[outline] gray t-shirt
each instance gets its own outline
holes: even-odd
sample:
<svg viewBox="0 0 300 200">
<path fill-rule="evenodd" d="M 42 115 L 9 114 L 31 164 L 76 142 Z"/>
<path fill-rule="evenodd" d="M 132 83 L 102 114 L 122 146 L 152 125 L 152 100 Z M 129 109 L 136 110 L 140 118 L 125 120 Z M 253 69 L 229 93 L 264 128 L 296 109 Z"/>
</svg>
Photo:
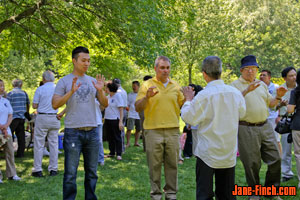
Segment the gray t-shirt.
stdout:
<svg viewBox="0 0 300 200">
<path fill-rule="evenodd" d="M 92 82 L 96 82 L 97 80 L 87 75 L 83 76 L 78 76 L 77 85 L 81 82 L 81 85 L 77 91 L 73 94 L 66 104 L 66 115 L 64 123 L 66 128 L 94 127 L 97 127 L 96 112 L 96 107 L 95 98 L 97 90 L 95 88 Z M 58 81 L 55 90 L 54 94 L 56 94 L 60 96 L 64 96 L 67 92 L 71 91 L 73 78 L 76 77 L 72 74 L 69 74 Z"/>
</svg>

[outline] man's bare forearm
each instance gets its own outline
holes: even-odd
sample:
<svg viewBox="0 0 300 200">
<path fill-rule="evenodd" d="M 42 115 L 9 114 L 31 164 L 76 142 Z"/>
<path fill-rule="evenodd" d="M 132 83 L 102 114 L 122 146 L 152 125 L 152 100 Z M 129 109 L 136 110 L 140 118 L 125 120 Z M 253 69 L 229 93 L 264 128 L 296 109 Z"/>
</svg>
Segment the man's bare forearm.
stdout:
<svg viewBox="0 0 300 200">
<path fill-rule="evenodd" d="M 55 110 L 64 105 L 69 99 L 73 94 L 73 93 L 74 92 L 70 91 L 63 96 L 61 96 L 54 94 L 52 100 L 52 106 L 54 110 L 55 108 Z"/>
<path fill-rule="evenodd" d="M 141 99 L 135 102 L 135 108 L 137 112 L 140 112 L 144 110 L 148 101 L 148 99 L 146 96 Z"/>
</svg>

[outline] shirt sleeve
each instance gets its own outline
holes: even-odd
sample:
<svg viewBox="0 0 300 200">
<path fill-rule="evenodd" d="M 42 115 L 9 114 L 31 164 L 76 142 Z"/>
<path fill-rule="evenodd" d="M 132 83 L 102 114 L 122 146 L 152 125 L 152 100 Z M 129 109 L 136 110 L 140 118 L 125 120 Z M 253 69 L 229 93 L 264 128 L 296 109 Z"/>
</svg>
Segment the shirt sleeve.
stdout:
<svg viewBox="0 0 300 200">
<path fill-rule="evenodd" d="M 186 101 L 183 105 L 181 109 L 181 116 L 184 122 L 185 122 L 193 126 L 195 126 L 199 124 L 205 117 L 206 115 L 205 104 L 207 103 L 207 99 L 205 99 L 201 93 L 198 93 L 196 97 L 191 101 Z"/>
<path fill-rule="evenodd" d="M 8 93 L 6 98 L 7 98 L 10 103 L 11 101 L 11 92 Z"/>
<path fill-rule="evenodd" d="M 34 104 L 38 104 L 40 101 L 40 91 L 39 93 L 40 89 L 39 88 L 41 87 L 38 87 L 35 92 L 34 96 L 33 101 Z"/>
<path fill-rule="evenodd" d="M 178 98 L 178 103 L 180 108 L 182 105 L 183 105 L 185 97 L 184 96 L 181 90 L 180 89 L 179 87 Z"/>
<path fill-rule="evenodd" d="M 119 107 L 124 107 L 124 101 L 121 94 L 120 93 L 116 93 L 115 95 L 116 105 L 119 109 Z"/>
<path fill-rule="evenodd" d="M 13 114 L 13 110 L 11 105 L 9 101 L 7 101 L 8 114 Z"/>
<path fill-rule="evenodd" d="M 296 99 L 295 90 L 292 90 L 290 95 L 289 104 L 292 105 L 296 105 L 297 101 L 296 103 Z"/>
<path fill-rule="evenodd" d="M 63 79 L 60 79 L 57 84 L 55 88 L 54 94 L 56 94 L 60 96 L 64 96 L 66 93 L 65 88 L 65 84 Z"/>
</svg>

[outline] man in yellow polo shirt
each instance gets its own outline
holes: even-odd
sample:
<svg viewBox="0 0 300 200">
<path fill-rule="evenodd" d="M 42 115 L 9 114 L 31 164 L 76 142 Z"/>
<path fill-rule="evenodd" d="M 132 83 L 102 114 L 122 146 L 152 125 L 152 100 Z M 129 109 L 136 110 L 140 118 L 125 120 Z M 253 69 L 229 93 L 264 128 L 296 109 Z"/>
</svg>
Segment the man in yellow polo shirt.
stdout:
<svg viewBox="0 0 300 200">
<path fill-rule="evenodd" d="M 155 61 L 155 68 L 156 76 L 143 83 L 137 95 L 135 106 L 137 112 L 144 110 L 145 119 L 144 123 L 146 146 L 147 146 L 146 151 L 151 187 L 151 199 L 156 200 L 162 199 L 161 184 L 161 168 L 164 164 L 165 180 L 164 192 L 165 194 L 165 199 L 171 200 L 176 199 L 177 187 L 177 166 L 179 155 L 179 119 L 180 109 L 184 102 L 184 97 L 178 84 L 169 78 L 170 70 L 170 60 L 164 56 L 160 56 Z"/>
<path fill-rule="evenodd" d="M 259 176 L 259 172 L 261 165 L 261 158 L 268 166 L 265 181 L 265 186 L 269 186 L 273 185 L 278 186 L 280 185 L 281 168 L 281 161 L 278 147 L 272 126 L 267 120 L 269 115 L 268 108 L 276 106 L 280 102 L 281 98 L 288 91 L 282 87 L 277 88 L 277 95 L 274 99 L 269 92 L 267 85 L 263 82 L 255 79 L 259 67 L 256 61 L 256 57 L 252 55 L 244 57 L 241 61 L 241 66 L 240 70 L 242 75 L 238 80 L 234 81 L 231 85 L 235 87 L 242 92 L 246 102 L 246 114 L 242 119 L 240 117 L 238 135 L 238 146 L 241 160 L 245 170 L 246 179 L 249 186 L 255 188 L 255 185 L 260 185 Z M 259 199 L 259 196 L 252 196 L 248 199 Z M 275 197 L 279 199 L 281 198 Z"/>
</svg>

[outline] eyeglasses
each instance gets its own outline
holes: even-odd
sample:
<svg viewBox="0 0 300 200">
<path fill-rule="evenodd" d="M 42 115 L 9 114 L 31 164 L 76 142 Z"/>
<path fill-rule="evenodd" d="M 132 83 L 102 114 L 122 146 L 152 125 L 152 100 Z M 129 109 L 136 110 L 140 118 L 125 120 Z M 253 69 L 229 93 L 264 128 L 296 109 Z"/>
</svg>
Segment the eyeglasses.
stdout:
<svg viewBox="0 0 300 200">
<path fill-rule="evenodd" d="M 242 69 L 245 69 L 243 70 L 250 71 L 250 70 L 253 71 L 257 71 L 259 69 L 256 67 L 246 67 Z"/>
</svg>

